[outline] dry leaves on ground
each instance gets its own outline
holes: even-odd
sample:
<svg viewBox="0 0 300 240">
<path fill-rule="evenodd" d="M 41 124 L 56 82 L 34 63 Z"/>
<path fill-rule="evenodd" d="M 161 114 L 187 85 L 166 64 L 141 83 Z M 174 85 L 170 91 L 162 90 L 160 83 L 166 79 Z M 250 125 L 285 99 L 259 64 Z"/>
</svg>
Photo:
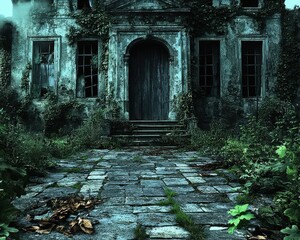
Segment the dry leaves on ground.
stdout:
<svg viewBox="0 0 300 240">
<path fill-rule="evenodd" d="M 38 223 L 37 224 L 23 229 L 24 231 L 29 232 L 29 231 L 36 232 L 42 234 L 48 234 L 55 230 L 64 234 L 69 235 L 75 234 L 79 232 L 83 232 L 87 234 L 93 234 L 94 230 L 92 222 L 88 219 L 83 218 L 79 217 L 73 220 L 68 219 L 70 215 L 76 215 L 80 212 L 94 208 L 95 205 L 100 203 L 102 201 L 98 199 L 85 199 L 79 196 L 72 196 L 67 198 L 57 199 L 50 200 L 48 204 L 53 211 L 52 215 L 48 218 L 43 219 L 39 220 L 34 220 L 34 216 L 28 216 L 28 219 L 32 222 Z"/>
</svg>

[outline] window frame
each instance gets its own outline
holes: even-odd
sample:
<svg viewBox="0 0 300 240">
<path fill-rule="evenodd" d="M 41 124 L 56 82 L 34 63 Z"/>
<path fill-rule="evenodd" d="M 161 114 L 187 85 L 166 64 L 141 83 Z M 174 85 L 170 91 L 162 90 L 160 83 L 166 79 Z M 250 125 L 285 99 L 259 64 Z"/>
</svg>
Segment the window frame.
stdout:
<svg viewBox="0 0 300 240">
<path fill-rule="evenodd" d="M 200 43 L 203 42 L 219 42 L 219 56 L 218 73 L 219 77 L 218 78 L 219 84 L 218 94 L 215 96 L 209 96 L 203 95 L 203 97 L 208 98 L 220 98 L 223 94 L 223 87 L 222 89 L 224 75 L 223 70 L 223 66 L 222 62 L 223 62 L 226 56 L 224 56 L 224 51 L 222 51 L 222 49 L 225 45 L 224 44 L 225 39 L 222 37 L 212 37 L 208 38 L 196 38 L 194 42 L 194 46 L 196 55 L 192 58 L 194 58 L 195 72 L 195 85 L 196 89 L 200 89 L 201 88 L 200 83 L 200 69 L 199 71 L 200 63 Z"/>
<path fill-rule="evenodd" d="M 53 42 L 54 44 L 54 77 L 55 81 L 54 88 L 54 94 L 57 94 L 58 90 L 58 80 L 60 75 L 61 69 L 61 37 L 59 36 L 42 36 L 44 37 L 36 36 L 29 36 L 28 38 L 27 53 L 28 62 L 33 66 L 34 62 L 33 63 L 34 59 L 33 57 L 34 53 L 34 47 L 35 43 L 40 42 Z M 29 92 L 31 96 L 34 96 L 33 90 L 33 80 L 34 82 L 33 76 L 34 78 L 32 71 L 30 75 L 29 88 Z M 36 99 L 39 98 L 43 98 L 42 96 L 33 97 Z"/>
<path fill-rule="evenodd" d="M 99 39 L 89 38 L 87 39 L 81 39 L 77 41 L 76 46 L 76 57 L 75 61 L 76 67 L 76 98 L 85 99 L 94 99 L 100 96 L 100 72 L 100 58 L 101 54 L 100 43 Z M 79 56 L 80 58 L 79 49 L 79 44 L 77 44 L 81 42 L 96 42 L 97 44 L 97 48 L 96 46 L 97 51 L 97 55 L 98 59 L 97 65 L 97 95 L 93 95 L 88 97 L 85 96 L 86 94 L 86 87 L 84 87 L 84 92 L 82 91 L 80 92 L 84 94 L 84 96 L 78 96 L 80 95 L 77 93 L 80 93 L 79 86 L 79 80 L 80 82 L 79 75 Z M 91 77 L 93 77 L 93 74 L 91 74 Z M 92 52 L 91 55 L 92 56 L 93 56 Z M 94 90 L 90 91 L 93 92 L 93 91 Z M 91 86 L 93 85 L 92 83 Z"/>
<path fill-rule="evenodd" d="M 240 76 L 240 94 L 243 99 L 254 99 L 261 98 L 265 97 L 266 93 L 265 88 L 266 90 L 266 66 L 267 46 L 266 40 L 265 38 L 257 37 L 254 37 L 250 38 L 243 38 L 239 40 L 239 56 Z M 260 84 L 259 95 L 249 96 L 249 94 L 246 96 L 243 95 L 243 52 L 242 46 L 243 42 L 261 42 L 261 67 L 260 80 Z"/>
</svg>

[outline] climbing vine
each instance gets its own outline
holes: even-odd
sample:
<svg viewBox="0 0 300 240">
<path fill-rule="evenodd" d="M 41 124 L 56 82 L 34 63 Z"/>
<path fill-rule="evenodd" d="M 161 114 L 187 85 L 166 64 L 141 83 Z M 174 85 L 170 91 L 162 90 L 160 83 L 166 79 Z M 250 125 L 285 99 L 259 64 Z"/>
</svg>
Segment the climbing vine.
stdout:
<svg viewBox="0 0 300 240">
<path fill-rule="evenodd" d="M 91 9 L 85 9 L 78 11 L 72 13 L 71 16 L 75 19 L 77 26 L 73 26 L 69 28 L 69 31 L 67 35 L 69 42 L 71 45 L 75 43 L 79 40 L 84 37 L 96 37 L 102 39 L 102 49 L 101 64 L 100 68 L 103 72 L 107 74 L 108 66 L 108 51 L 109 29 L 109 24 L 110 20 L 109 16 L 103 7 L 100 1 L 94 1 L 94 7 Z"/>
<path fill-rule="evenodd" d="M 286 10 L 282 16 L 282 37 L 281 48 L 282 50 L 281 55 L 281 59 L 279 63 L 278 78 L 276 88 L 276 92 L 279 98 L 283 100 L 294 100 L 297 96 L 297 89 L 299 85 L 300 67 L 300 46 L 298 42 L 297 35 L 299 34 L 299 30 L 297 26 L 297 10 L 292 11 Z"/>
<path fill-rule="evenodd" d="M 5 50 L 0 48 L 0 85 L 3 86 L 7 86 L 9 83 L 9 81 L 11 73 L 10 67 L 11 59 L 10 54 L 9 52 Z"/>
<path fill-rule="evenodd" d="M 267 4 L 265 4 L 257 11 L 250 11 L 242 7 L 235 0 L 232 5 L 228 6 L 214 7 L 209 0 L 182 0 L 182 3 L 190 7 L 191 9 L 191 13 L 187 19 L 186 24 L 190 31 L 192 35 L 202 36 L 206 33 L 213 33 L 219 35 L 221 35 L 225 33 L 228 25 L 232 20 L 239 16 L 247 16 L 253 19 L 257 22 L 259 30 L 263 31 L 265 24 L 267 18 L 272 16 L 277 13 L 280 13 L 284 8 L 284 1 L 280 0 L 269 0 Z"/>
</svg>

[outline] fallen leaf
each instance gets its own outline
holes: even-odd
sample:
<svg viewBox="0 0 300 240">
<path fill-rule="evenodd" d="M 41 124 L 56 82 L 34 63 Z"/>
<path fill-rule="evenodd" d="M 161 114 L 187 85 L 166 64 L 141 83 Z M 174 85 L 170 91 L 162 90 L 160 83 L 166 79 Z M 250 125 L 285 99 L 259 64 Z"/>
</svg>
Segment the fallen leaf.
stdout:
<svg viewBox="0 0 300 240">
<path fill-rule="evenodd" d="M 88 234 L 92 234 L 94 231 L 93 226 L 90 220 L 86 219 L 79 218 L 78 220 L 78 224 L 83 232 L 87 233 Z"/>
<path fill-rule="evenodd" d="M 267 237 L 262 235 L 258 235 L 256 236 L 252 236 L 248 239 L 251 240 L 267 240 Z"/>
</svg>

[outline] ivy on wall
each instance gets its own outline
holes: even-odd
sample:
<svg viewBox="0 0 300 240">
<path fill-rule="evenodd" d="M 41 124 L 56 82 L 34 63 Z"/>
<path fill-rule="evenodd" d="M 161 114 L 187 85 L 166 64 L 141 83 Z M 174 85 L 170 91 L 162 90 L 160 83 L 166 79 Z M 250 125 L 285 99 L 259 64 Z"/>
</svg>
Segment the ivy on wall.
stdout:
<svg viewBox="0 0 300 240">
<path fill-rule="evenodd" d="M 265 23 L 267 18 L 273 16 L 274 14 L 282 12 L 284 9 L 284 1 L 280 0 L 270 0 L 260 8 L 258 10 L 250 11 L 246 9 L 241 7 L 236 1 L 232 1 L 232 4 L 229 6 L 224 6 L 216 7 L 212 6 L 211 1 L 207 0 L 182 0 L 182 3 L 190 7 L 191 9 L 191 13 L 187 20 L 187 27 L 190 31 L 192 35 L 201 36 L 207 33 L 211 33 L 219 35 L 225 34 L 228 24 L 234 19 L 239 16 L 247 16 L 255 20 L 257 23 L 260 31 L 264 30 Z"/>
<path fill-rule="evenodd" d="M 11 61 L 11 57 L 9 52 L 5 50 L 0 48 L 0 86 L 7 86 L 9 83 L 9 81 L 11 73 L 10 65 Z"/>
<path fill-rule="evenodd" d="M 101 68 L 105 73 L 108 69 L 108 51 L 109 29 L 109 24 L 110 20 L 109 16 L 99 1 L 95 1 L 93 9 L 85 9 L 71 13 L 71 17 L 75 19 L 77 25 L 75 28 L 74 26 L 70 27 L 67 35 L 69 42 L 71 45 L 75 43 L 79 40 L 85 37 L 96 37 L 102 39 L 102 47 Z"/>
<path fill-rule="evenodd" d="M 299 86 L 300 82 L 300 43 L 299 45 L 300 39 L 296 39 L 300 32 L 300 30 L 297 24 L 300 24 L 300 20 L 298 20 L 297 16 L 300 12 L 299 10 L 295 10 L 291 11 L 287 9 L 282 16 L 282 28 L 281 57 L 280 64 L 279 62 L 278 78 L 276 86 L 276 93 L 279 98 L 283 100 L 288 100 L 293 101 L 297 96 L 297 90 Z"/>
</svg>

